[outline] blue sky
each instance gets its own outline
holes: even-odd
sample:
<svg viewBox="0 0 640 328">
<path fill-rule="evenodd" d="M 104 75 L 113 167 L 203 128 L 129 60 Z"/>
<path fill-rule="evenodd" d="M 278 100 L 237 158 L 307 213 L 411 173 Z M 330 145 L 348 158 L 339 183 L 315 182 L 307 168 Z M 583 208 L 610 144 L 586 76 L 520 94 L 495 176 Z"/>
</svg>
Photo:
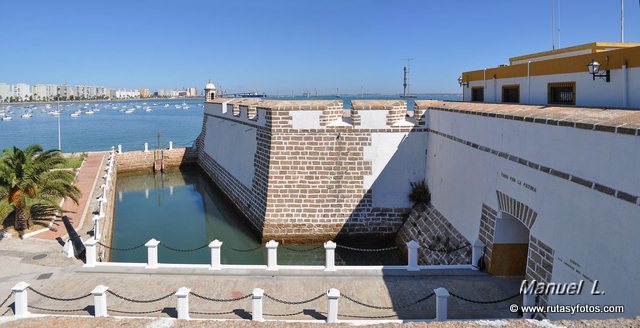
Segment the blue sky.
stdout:
<svg viewBox="0 0 640 328">
<path fill-rule="evenodd" d="M 317 89 L 319 93 L 355 92 L 399 93 L 402 89 L 402 70 L 405 58 L 412 57 L 411 92 L 460 92 L 456 80 L 460 72 L 506 63 L 509 57 L 551 49 L 551 1 L 497 0 L 449 0 L 445 1 L 409 0 L 378 1 L 354 0 L 325 0 L 213 1 L 207 0 L 137 1 L 36 0 L 32 1 L 0 1 L 0 32 L 3 46 L 0 55 L 0 82 L 59 83 L 102 85 L 113 87 L 148 88 L 202 86 L 209 78 L 229 91 L 262 91 L 272 94 L 289 94 Z M 561 0 L 561 47 L 597 41 L 620 41 L 619 0 Z M 640 6 L 637 0 L 626 0 L 625 5 L 626 42 L 640 42 Z"/>
</svg>

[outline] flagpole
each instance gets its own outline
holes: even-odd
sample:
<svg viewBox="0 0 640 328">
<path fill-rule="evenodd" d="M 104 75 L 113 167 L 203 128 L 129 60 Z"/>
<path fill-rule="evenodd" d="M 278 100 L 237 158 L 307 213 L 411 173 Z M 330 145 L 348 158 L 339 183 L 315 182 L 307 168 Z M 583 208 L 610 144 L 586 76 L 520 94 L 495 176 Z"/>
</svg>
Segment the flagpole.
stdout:
<svg viewBox="0 0 640 328">
<path fill-rule="evenodd" d="M 621 42 L 624 43 L 624 0 L 621 0 Z"/>
</svg>

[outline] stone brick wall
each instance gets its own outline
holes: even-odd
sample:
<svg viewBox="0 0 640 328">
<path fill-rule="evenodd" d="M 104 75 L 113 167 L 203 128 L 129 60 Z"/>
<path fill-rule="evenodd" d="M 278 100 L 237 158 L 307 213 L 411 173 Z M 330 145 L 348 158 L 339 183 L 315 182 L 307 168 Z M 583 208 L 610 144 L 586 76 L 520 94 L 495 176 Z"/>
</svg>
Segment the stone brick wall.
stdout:
<svg viewBox="0 0 640 328">
<path fill-rule="evenodd" d="M 133 151 L 125 152 L 116 155 L 116 167 L 119 172 L 138 171 L 153 170 L 154 154 L 158 152 L 157 150 L 150 150 L 148 151 Z M 197 150 L 190 148 L 175 148 L 171 150 L 165 149 L 163 152 L 165 168 L 173 168 L 185 165 L 197 163 Z"/>
<path fill-rule="evenodd" d="M 480 223 L 479 240 L 485 244 L 485 253 L 483 259 L 485 267 L 486 269 L 490 265 L 492 256 L 494 236 L 495 232 L 497 213 L 494 209 L 487 205 L 483 203 L 482 208 L 480 219 Z"/>
<path fill-rule="evenodd" d="M 260 122 L 247 120 L 243 113 L 249 114 L 248 109 L 240 111 L 240 117 L 221 113 L 205 114 L 203 130 L 196 142 L 199 150 L 198 163 L 227 196 L 252 223 L 261 234 L 264 240 L 272 239 L 293 242 L 324 241 L 335 238 L 339 235 L 360 236 L 377 235 L 387 237 L 393 237 L 402 224 L 410 208 L 374 208 L 371 190 L 364 187 L 365 176 L 372 175 L 372 163 L 364 158 L 365 147 L 372 146 L 372 133 L 397 132 L 415 132 L 426 133 L 426 129 L 415 131 L 413 125 L 390 126 L 406 117 L 406 104 L 397 104 L 384 110 L 389 112 L 382 124 L 385 128 L 374 129 L 357 127 L 342 121 L 343 107 L 341 102 L 329 101 L 322 105 L 312 102 L 267 101 L 251 105 L 256 107 L 260 117 Z M 256 129 L 257 148 L 253 164 L 255 174 L 250 188 L 240 182 L 204 151 L 207 138 L 206 123 L 210 119 L 227 120 Z M 291 111 L 321 110 L 319 128 L 295 128 L 291 125 L 293 120 Z M 225 101 L 221 106 L 236 107 L 233 102 Z"/>
<path fill-rule="evenodd" d="M 554 250 L 542 241 L 532 235 L 530 236 L 526 273 L 526 278 L 530 281 L 534 279 L 539 282 L 549 283 L 552 282 L 552 277 L 554 254 Z M 541 295 L 537 303 L 545 305 L 548 304 L 548 295 Z"/>
<path fill-rule="evenodd" d="M 398 245 L 403 246 L 410 240 L 414 240 L 418 242 L 420 246 L 418 253 L 419 265 L 450 264 L 469 264 L 471 260 L 472 247 L 469 241 L 460 234 L 438 210 L 431 206 L 419 205 L 412 210 L 407 219 L 397 234 L 396 241 Z M 468 247 L 461 248 L 466 245 Z"/>
</svg>

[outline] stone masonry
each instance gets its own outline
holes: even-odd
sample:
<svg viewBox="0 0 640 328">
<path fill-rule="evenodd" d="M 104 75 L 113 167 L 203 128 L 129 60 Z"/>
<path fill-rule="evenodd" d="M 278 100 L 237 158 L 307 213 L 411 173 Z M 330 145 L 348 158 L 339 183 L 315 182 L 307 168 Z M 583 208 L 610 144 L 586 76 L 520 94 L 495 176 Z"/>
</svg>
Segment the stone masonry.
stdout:
<svg viewBox="0 0 640 328">
<path fill-rule="evenodd" d="M 154 157 L 158 150 L 150 150 L 148 151 L 133 151 L 125 152 L 116 155 L 116 167 L 118 172 L 153 170 Z M 163 151 L 165 168 L 179 167 L 184 165 L 195 164 L 197 160 L 197 154 L 196 150 L 189 147 L 185 148 L 164 149 Z"/>
<path fill-rule="evenodd" d="M 272 239 L 293 242 L 325 241 L 341 235 L 360 236 L 377 235 L 391 237 L 397 232 L 410 208 L 377 208 L 373 206 L 371 190 L 363 187 L 364 177 L 372 174 L 372 163 L 364 159 L 365 147 L 371 146 L 371 133 L 414 132 L 426 133 L 426 129 L 405 121 L 407 114 L 405 102 L 390 101 L 353 102 L 352 120 L 343 117 L 344 108 L 341 101 L 259 101 L 248 99 L 232 100 L 214 100 L 228 106 L 232 115 L 205 114 L 203 130 L 196 143 L 200 150 L 198 163 L 234 204 L 254 225 L 264 240 Z M 224 119 L 256 129 L 257 148 L 253 164 L 255 173 L 251 188 L 247 188 L 203 150 L 207 137 L 206 124 L 210 119 Z M 360 110 L 387 110 L 387 115 L 380 128 L 360 127 L 358 116 Z M 292 124 L 294 111 L 320 111 L 319 122 L 316 128 L 294 128 Z"/>
<path fill-rule="evenodd" d="M 408 218 L 398 233 L 396 241 L 400 246 L 405 245 L 408 241 L 413 240 L 417 241 L 420 246 L 418 256 L 420 265 L 451 264 L 469 264 L 471 260 L 471 254 L 472 250 L 471 245 L 468 240 L 457 231 L 438 210 L 432 206 L 418 205 L 411 211 Z"/>
</svg>

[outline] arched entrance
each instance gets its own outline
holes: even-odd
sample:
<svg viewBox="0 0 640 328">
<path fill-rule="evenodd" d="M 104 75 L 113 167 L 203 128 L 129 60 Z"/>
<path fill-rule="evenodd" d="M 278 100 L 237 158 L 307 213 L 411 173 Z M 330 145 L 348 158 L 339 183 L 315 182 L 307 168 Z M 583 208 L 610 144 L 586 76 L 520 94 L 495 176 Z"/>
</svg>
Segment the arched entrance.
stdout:
<svg viewBox="0 0 640 328">
<path fill-rule="evenodd" d="M 489 272 L 494 275 L 503 276 L 525 276 L 528 256 L 529 234 L 530 236 L 529 228 L 510 214 L 505 212 L 500 212 L 496 218 L 496 222 L 491 262 L 489 266 Z"/>
</svg>

